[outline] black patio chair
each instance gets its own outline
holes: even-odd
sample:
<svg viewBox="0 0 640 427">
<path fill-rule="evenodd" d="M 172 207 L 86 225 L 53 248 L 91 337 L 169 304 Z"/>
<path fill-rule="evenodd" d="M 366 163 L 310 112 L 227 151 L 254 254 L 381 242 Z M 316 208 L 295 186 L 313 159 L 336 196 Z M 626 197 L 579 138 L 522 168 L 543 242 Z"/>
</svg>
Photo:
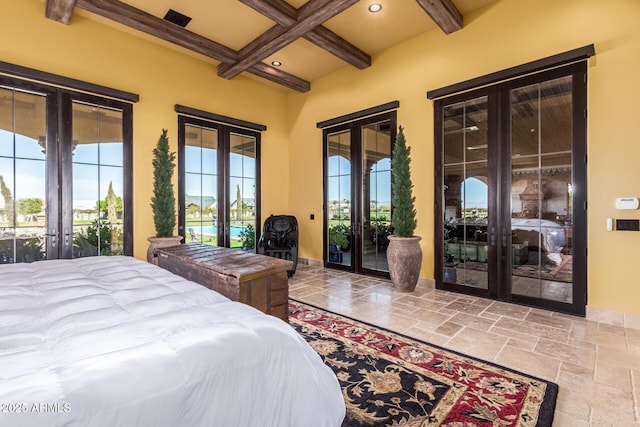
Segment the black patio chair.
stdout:
<svg viewBox="0 0 640 427">
<path fill-rule="evenodd" d="M 265 220 L 261 236 L 258 242 L 256 253 L 292 261 L 293 265 L 292 269 L 288 271 L 288 277 L 292 277 L 296 270 L 298 258 L 298 223 L 296 217 L 289 215 L 271 215 Z"/>
</svg>

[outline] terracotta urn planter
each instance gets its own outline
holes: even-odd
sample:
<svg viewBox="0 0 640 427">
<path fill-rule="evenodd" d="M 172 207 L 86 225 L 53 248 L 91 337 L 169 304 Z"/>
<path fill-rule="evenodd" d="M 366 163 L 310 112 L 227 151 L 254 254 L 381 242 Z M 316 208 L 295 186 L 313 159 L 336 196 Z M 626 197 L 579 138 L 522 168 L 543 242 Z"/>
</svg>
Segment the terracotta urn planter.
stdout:
<svg viewBox="0 0 640 427">
<path fill-rule="evenodd" d="M 147 261 L 153 264 L 158 265 L 156 249 L 173 246 L 180 245 L 182 241 L 183 237 L 181 236 L 172 236 L 168 237 L 149 237 L 146 239 L 150 242 L 147 252 Z"/>
<path fill-rule="evenodd" d="M 421 237 L 416 236 L 412 237 L 398 237 L 391 235 L 388 236 L 389 244 L 387 251 L 387 257 L 392 285 L 396 289 L 402 292 L 413 292 L 417 284 L 421 268 L 422 258 L 422 251 L 420 245 Z"/>
</svg>

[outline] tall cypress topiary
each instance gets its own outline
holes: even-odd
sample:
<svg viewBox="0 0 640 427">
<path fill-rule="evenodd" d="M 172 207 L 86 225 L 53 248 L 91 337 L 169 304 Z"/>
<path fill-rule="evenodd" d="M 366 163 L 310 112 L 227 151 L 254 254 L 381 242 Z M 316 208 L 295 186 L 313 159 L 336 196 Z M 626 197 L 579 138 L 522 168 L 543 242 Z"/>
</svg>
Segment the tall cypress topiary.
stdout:
<svg viewBox="0 0 640 427">
<path fill-rule="evenodd" d="M 169 141 L 167 135 L 167 130 L 163 129 L 162 133 L 153 152 L 153 159 L 152 163 L 154 171 L 153 180 L 153 196 L 151 200 L 151 204 L 156 232 L 156 237 L 171 237 L 176 224 L 175 197 L 172 183 L 171 181 L 175 167 L 175 163 L 176 153 L 169 151 Z"/>
<path fill-rule="evenodd" d="M 392 224 L 395 237 L 413 237 L 417 224 L 415 204 L 415 198 L 412 194 L 413 185 L 411 180 L 410 171 L 410 147 L 407 147 L 402 125 L 397 134 L 392 156 L 392 173 L 393 177 L 392 188 L 392 204 L 393 208 L 392 217 Z"/>
</svg>

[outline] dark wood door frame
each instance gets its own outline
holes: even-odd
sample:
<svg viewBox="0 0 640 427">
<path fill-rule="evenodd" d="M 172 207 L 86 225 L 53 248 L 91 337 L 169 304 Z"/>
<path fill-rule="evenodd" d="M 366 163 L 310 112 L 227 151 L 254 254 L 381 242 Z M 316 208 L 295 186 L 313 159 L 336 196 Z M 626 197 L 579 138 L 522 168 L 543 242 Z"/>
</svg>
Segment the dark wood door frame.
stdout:
<svg viewBox="0 0 640 427">
<path fill-rule="evenodd" d="M 435 192 L 434 209 L 435 243 L 434 260 L 436 287 L 440 289 L 461 292 L 462 286 L 444 282 L 444 246 L 443 155 L 442 139 L 443 131 L 443 108 L 448 105 L 482 96 L 488 96 L 489 132 L 488 137 L 489 185 L 488 210 L 493 213 L 488 219 L 488 257 L 496 265 L 495 269 L 489 268 L 488 289 L 465 287 L 463 293 L 494 299 L 513 302 L 585 316 L 587 297 L 587 215 L 586 185 L 587 181 L 586 164 L 586 112 L 587 106 L 586 85 L 587 61 L 579 61 L 571 64 L 468 92 L 436 100 L 434 108 Z M 500 203 L 501 200 L 511 201 L 511 170 L 504 165 L 511 165 L 510 116 L 510 89 L 559 78 L 564 76 L 572 76 L 572 118 L 572 179 L 577 190 L 573 195 L 573 283 L 572 304 L 514 294 L 511 288 L 511 261 L 512 254 L 510 240 L 504 237 L 506 230 L 510 233 L 511 203 Z"/>
</svg>

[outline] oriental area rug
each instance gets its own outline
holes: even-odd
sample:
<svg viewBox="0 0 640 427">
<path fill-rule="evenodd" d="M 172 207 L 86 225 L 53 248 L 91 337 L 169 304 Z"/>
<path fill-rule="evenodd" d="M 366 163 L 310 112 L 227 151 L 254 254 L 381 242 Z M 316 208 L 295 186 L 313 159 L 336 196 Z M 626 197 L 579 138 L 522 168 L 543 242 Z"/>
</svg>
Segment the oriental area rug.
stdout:
<svg viewBox="0 0 640 427">
<path fill-rule="evenodd" d="M 326 365 L 332 368 L 340 382 L 347 413 L 342 427 L 360 426 L 419 427 L 427 426 L 468 427 L 478 426 L 497 427 L 536 427 L 551 426 L 557 397 L 558 385 L 495 364 L 477 359 L 336 314 L 289 299 L 289 322 L 319 354 Z"/>
</svg>

